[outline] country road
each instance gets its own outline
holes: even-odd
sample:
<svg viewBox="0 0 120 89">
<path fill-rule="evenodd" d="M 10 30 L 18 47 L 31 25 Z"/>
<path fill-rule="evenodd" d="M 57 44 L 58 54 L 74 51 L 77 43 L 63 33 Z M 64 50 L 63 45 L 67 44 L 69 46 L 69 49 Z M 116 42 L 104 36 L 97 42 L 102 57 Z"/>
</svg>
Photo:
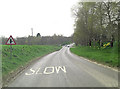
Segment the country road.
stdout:
<svg viewBox="0 0 120 89">
<path fill-rule="evenodd" d="M 45 56 L 36 62 L 32 65 L 27 68 L 20 74 L 16 77 L 16 79 L 9 84 L 8 87 L 118 87 L 118 72 L 113 70 L 109 68 L 104 67 L 88 61 L 81 57 L 79 57 L 73 54 L 68 50 L 71 48 L 67 47 L 63 47 L 61 50 L 54 52 L 46 56 Z"/>
</svg>

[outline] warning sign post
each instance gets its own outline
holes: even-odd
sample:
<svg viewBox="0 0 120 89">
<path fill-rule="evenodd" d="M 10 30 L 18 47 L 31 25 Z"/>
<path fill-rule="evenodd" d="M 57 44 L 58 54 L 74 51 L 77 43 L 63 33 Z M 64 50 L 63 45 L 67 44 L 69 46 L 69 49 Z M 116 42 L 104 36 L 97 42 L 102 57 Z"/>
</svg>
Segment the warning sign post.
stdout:
<svg viewBox="0 0 120 89">
<path fill-rule="evenodd" d="M 6 45 L 10 45 L 10 59 L 12 59 L 12 45 L 16 45 L 16 43 L 12 36 L 13 35 L 11 35 L 6 42 Z"/>
</svg>

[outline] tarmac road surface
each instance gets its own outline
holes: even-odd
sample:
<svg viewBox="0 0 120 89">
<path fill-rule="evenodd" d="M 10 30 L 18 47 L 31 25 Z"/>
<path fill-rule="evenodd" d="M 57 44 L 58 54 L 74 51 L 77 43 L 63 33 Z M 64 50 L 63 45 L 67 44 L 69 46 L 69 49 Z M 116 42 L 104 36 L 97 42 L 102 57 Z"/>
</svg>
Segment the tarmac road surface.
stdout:
<svg viewBox="0 0 120 89">
<path fill-rule="evenodd" d="M 98 65 L 94 63 L 88 61 L 81 57 L 79 57 L 73 54 L 69 51 L 70 48 L 64 46 L 61 50 L 54 52 L 46 56 L 45 56 L 36 62 L 32 65 L 27 68 L 20 74 L 16 77 L 16 79 L 9 84 L 8 87 L 118 87 L 118 72 L 109 68 L 103 67 L 105 66 Z"/>
</svg>

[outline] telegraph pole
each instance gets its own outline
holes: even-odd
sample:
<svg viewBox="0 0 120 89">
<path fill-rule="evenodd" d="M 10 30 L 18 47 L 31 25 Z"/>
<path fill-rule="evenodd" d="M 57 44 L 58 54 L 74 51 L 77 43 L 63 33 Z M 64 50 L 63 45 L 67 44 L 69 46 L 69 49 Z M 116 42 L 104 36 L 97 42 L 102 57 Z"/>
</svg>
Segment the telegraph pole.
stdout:
<svg viewBox="0 0 120 89">
<path fill-rule="evenodd" d="M 32 35 L 33 37 L 33 28 L 31 28 Z"/>
</svg>

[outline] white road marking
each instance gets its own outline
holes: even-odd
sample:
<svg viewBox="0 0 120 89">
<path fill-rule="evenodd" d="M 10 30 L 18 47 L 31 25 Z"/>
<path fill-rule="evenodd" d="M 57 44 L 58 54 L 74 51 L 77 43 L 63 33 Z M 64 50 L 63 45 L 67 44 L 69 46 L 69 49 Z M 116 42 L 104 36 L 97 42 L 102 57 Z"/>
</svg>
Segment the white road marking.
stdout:
<svg viewBox="0 0 120 89">
<path fill-rule="evenodd" d="M 37 74 L 43 74 L 39 72 L 41 68 L 39 68 L 36 73 Z"/>
<path fill-rule="evenodd" d="M 50 74 L 54 73 L 54 67 L 46 67 L 43 73 L 46 74 Z M 49 69 L 53 70 L 51 72 L 47 72 L 48 68 Z"/>
<path fill-rule="evenodd" d="M 33 75 L 35 72 L 36 71 L 31 68 L 30 70 L 32 73 L 31 74 L 25 73 L 25 75 Z"/>
<path fill-rule="evenodd" d="M 60 68 L 63 72 L 64 70 L 64 73 L 66 73 L 66 69 L 65 66 L 61 67 L 60 65 L 59 67 L 55 67 L 57 73 L 59 73 Z"/>
<path fill-rule="evenodd" d="M 39 68 L 35 70 L 34 71 L 31 67 L 30 72 L 30 73 L 25 73 L 25 75 L 30 76 L 28 75 L 39 74 L 50 74 L 57 73 L 57 75 L 60 71 L 60 70 L 64 72 L 62 73 L 66 73 L 66 69 L 65 66 L 57 66 L 55 67 L 45 67 L 44 71 L 42 72 L 40 72 L 41 68 Z M 55 71 L 56 69 L 56 73 Z M 32 72 L 33 73 L 31 73 L 31 72 Z"/>
</svg>

